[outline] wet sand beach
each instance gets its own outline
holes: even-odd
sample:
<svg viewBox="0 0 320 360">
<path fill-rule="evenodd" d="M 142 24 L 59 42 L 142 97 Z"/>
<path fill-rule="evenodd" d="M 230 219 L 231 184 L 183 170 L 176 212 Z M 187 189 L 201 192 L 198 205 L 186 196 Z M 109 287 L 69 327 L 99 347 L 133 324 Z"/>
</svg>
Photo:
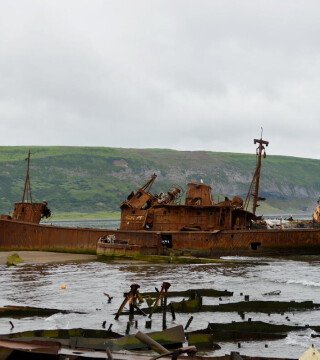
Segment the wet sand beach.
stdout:
<svg viewBox="0 0 320 360">
<path fill-rule="evenodd" d="M 23 261 L 22 265 L 23 264 L 31 264 L 58 263 L 62 263 L 72 261 L 92 261 L 97 259 L 96 255 L 81 254 L 61 253 L 54 252 L 32 251 L 9 251 L 7 252 L 0 252 L 0 265 L 6 265 L 7 257 L 14 253 L 17 253 Z"/>
</svg>

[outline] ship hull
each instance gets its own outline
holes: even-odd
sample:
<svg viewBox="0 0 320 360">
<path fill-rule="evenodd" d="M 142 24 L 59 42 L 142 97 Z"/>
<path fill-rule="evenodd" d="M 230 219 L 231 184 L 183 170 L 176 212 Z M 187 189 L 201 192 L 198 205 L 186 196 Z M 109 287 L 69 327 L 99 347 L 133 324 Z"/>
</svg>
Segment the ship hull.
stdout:
<svg viewBox="0 0 320 360">
<path fill-rule="evenodd" d="M 40 224 L 35 224 L 11 220 L 0 220 L 0 251 L 22 250 L 37 251 L 52 251 L 65 252 L 88 253 L 95 254 L 98 239 L 105 234 L 105 231 L 100 229 L 80 228 L 74 228 L 62 227 Z"/>
<path fill-rule="evenodd" d="M 130 231 L 117 231 L 109 232 L 110 236 L 115 236 L 118 241 L 123 241 L 127 240 L 129 244 L 139 246 L 141 255 L 172 255 L 204 257 L 239 256 L 275 256 L 298 255 L 313 255 L 320 254 L 320 229 L 282 229 L 258 230 L 224 230 L 217 232 L 164 232 Z M 119 252 L 111 250 L 119 248 L 119 244 L 103 243 L 99 242 L 97 248 L 98 255 L 124 255 L 123 248 Z M 163 239 L 167 243 L 165 246 Z"/>
<path fill-rule="evenodd" d="M 23 250 L 32 250 L 93 253 L 97 251 L 98 255 L 112 256 L 119 255 L 129 256 L 138 254 L 145 255 L 175 255 L 207 257 L 216 257 L 232 255 L 245 256 L 266 256 L 307 255 L 320 254 L 320 228 L 308 229 L 269 229 L 202 231 L 151 231 L 96 229 L 86 228 L 71 228 L 21 222 L 9 220 L 0 220 L 0 251 Z M 108 242 L 98 240 L 102 238 L 106 239 L 109 236 L 112 240 Z"/>
</svg>

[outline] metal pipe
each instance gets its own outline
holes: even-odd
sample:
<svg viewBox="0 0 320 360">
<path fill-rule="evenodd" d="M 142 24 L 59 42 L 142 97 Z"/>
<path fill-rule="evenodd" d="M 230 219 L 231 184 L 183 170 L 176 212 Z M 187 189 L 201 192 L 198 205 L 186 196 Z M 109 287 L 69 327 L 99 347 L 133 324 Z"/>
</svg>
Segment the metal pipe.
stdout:
<svg viewBox="0 0 320 360">
<path fill-rule="evenodd" d="M 139 331 L 135 334 L 135 337 L 145 344 L 147 345 L 153 350 L 159 354 L 165 354 L 169 351 L 160 344 L 151 338 L 146 334 L 143 333 Z"/>
</svg>

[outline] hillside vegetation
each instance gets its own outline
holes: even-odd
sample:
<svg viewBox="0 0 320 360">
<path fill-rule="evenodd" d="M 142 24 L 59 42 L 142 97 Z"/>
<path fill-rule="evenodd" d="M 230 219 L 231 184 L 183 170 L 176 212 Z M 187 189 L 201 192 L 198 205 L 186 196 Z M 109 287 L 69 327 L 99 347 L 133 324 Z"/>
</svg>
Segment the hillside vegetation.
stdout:
<svg viewBox="0 0 320 360">
<path fill-rule="evenodd" d="M 158 176 L 152 191 L 157 192 L 168 190 L 172 184 L 177 184 L 185 188 L 188 182 L 202 180 L 212 186 L 215 201 L 226 195 L 239 195 L 245 197 L 250 183 L 255 165 L 255 155 L 198 151 L 193 152 L 158 149 L 135 149 L 80 147 L 31 147 L 31 164 L 30 171 L 33 201 L 47 200 L 53 213 L 65 212 L 94 213 L 114 212 L 119 210 L 119 205 L 131 191 L 139 187 L 155 172 Z M 267 197 L 267 201 L 261 209 L 262 212 L 296 212 L 311 211 L 320 193 L 320 160 L 307 159 L 279 156 L 268 156 L 263 162 L 261 181 L 261 196 Z M 0 213 L 12 212 L 14 202 L 21 201 L 26 165 L 25 160 L 29 147 L 0 147 Z"/>
</svg>

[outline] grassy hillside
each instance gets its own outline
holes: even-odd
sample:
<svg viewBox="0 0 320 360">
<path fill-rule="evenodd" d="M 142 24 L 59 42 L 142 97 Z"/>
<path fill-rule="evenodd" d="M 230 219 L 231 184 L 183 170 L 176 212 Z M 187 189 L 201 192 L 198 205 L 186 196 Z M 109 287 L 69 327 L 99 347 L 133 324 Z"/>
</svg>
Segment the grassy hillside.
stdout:
<svg viewBox="0 0 320 360">
<path fill-rule="evenodd" d="M 154 171 L 158 176 L 152 191 L 158 192 L 167 190 L 172 184 L 180 184 L 184 189 L 187 182 L 202 180 L 212 186 L 215 200 L 224 195 L 246 195 L 255 165 L 255 155 L 198 151 L 190 152 L 159 149 L 137 149 L 74 147 L 31 147 L 32 158 L 30 172 L 32 190 L 34 201 L 47 200 L 54 213 L 64 212 L 95 213 L 113 212 L 118 210 L 121 202 L 132 191 L 142 185 Z M 305 159 L 280 156 L 269 156 L 263 163 L 261 186 L 261 195 L 267 197 L 267 203 L 262 207 L 263 212 L 278 212 L 282 210 L 292 212 L 311 211 L 320 193 L 320 160 Z M 11 211 L 14 202 L 21 200 L 26 166 L 25 160 L 29 147 L 0 147 L 0 213 L 7 213 Z"/>
</svg>

